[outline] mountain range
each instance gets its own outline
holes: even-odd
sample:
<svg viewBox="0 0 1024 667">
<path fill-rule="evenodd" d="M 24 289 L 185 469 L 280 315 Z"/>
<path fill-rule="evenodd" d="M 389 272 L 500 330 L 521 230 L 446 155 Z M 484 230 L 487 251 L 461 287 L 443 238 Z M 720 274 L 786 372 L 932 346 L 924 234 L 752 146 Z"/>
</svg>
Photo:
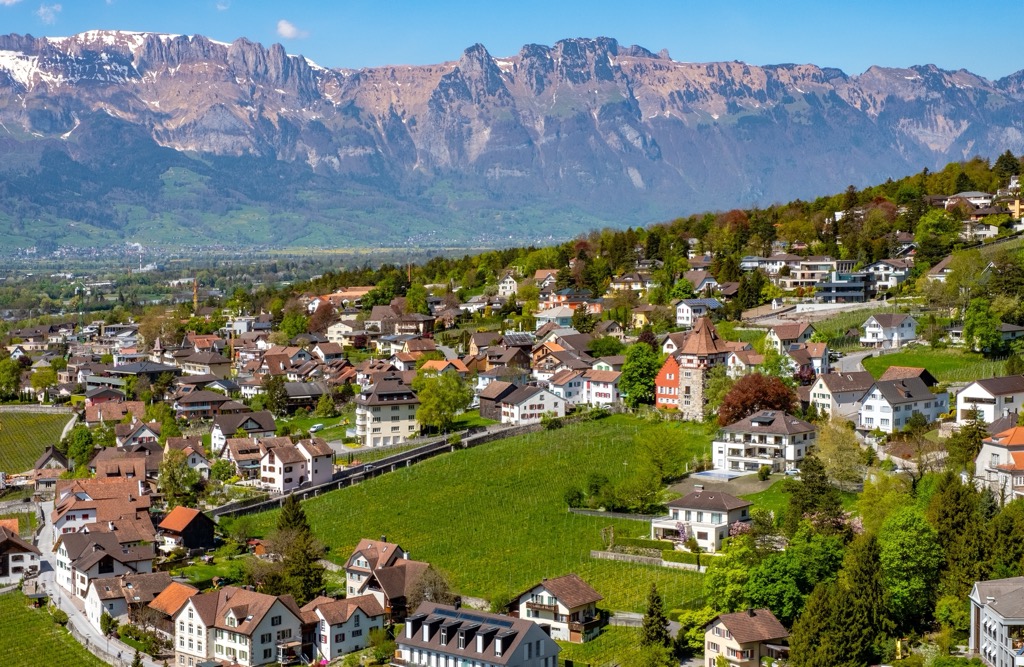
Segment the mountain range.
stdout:
<svg viewBox="0 0 1024 667">
<path fill-rule="evenodd" d="M 812 197 L 901 176 L 972 156 L 1024 151 L 1024 70 L 994 82 L 963 70 L 947 71 L 928 65 L 902 69 L 874 67 L 854 77 L 834 68 L 792 64 L 757 66 L 737 62 L 687 63 L 609 38 L 563 40 L 552 46 L 526 45 L 514 56 L 494 57 L 480 43 L 466 49 L 458 60 L 434 65 L 329 70 L 276 44 L 268 48 L 242 38 L 227 44 L 202 37 L 92 30 L 66 38 L 0 35 L 0 243 L 6 247 L 100 246 L 119 241 L 188 246 L 468 246 L 520 244 L 566 237 L 593 227 L 639 225 L 684 214 Z"/>
</svg>

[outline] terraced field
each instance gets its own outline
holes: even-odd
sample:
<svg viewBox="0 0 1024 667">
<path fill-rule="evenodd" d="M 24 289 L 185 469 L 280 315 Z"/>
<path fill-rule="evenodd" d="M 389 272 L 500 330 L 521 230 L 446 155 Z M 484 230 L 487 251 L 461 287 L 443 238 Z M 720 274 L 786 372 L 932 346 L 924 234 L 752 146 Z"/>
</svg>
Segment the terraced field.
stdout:
<svg viewBox="0 0 1024 667">
<path fill-rule="evenodd" d="M 71 416 L 64 414 L 46 414 L 5 412 L 0 414 L 0 471 L 8 473 L 20 473 L 30 469 L 46 447 L 57 444 L 64 428 Z"/>
</svg>

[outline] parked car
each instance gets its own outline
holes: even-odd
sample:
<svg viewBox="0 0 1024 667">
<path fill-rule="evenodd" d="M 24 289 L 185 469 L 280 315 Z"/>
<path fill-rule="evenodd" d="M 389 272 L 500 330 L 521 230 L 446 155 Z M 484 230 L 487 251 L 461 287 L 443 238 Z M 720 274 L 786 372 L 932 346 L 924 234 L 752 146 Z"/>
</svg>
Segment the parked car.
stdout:
<svg viewBox="0 0 1024 667">
<path fill-rule="evenodd" d="M 313 425 L 309 428 L 309 432 L 310 434 L 318 432 L 324 429 L 324 424 L 320 423 L 318 423 Z"/>
</svg>

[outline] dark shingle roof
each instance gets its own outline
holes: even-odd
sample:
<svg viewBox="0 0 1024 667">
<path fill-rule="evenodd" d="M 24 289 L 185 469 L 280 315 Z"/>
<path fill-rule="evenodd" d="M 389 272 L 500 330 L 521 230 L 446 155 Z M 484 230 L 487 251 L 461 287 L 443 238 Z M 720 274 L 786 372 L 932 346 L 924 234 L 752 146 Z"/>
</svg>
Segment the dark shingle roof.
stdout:
<svg viewBox="0 0 1024 667">
<path fill-rule="evenodd" d="M 731 510 L 751 506 L 752 502 L 738 498 L 727 493 L 714 491 L 694 491 L 683 497 L 671 501 L 667 504 L 670 507 L 711 511 L 723 511 L 727 512 Z"/>
</svg>

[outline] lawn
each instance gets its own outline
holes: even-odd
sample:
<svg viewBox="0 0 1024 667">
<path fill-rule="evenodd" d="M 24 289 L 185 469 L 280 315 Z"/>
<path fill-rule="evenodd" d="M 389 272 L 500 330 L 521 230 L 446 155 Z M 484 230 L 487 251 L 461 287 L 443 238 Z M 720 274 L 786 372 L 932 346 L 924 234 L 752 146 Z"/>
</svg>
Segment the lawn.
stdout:
<svg viewBox="0 0 1024 667">
<path fill-rule="evenodd" d="M 771 485 L 768 489 L 756 493 L 740 496 L 744 499 L 753 502 L 755 508 L 762 508 L 770 510 L 777 516 L 785 511 L 788 505 L 790 495 L 787 487 L 790 482 L 790 479 L 781 479 Z M 854 509 L 859 495 L 855 493 L 840 491 L 843 509 L 850 511 Z"/>
<path fill-rule="evenodd" d="M 880 306 L 876 308 L 866 308 L 840 312 L 823 320 L 813 323 L 816 332 L 826 337 L 830 349 L 847 351 L 860 349 L 859 337 L 847 337 L 846 333 L 851 329 L 858 329 L 871 315 L 883 313 L 892 313 L 896 310 L 890 306 Z"/>
<path fill-rule="evenodd" d="M 34 463 L 48 446 L 57 444 L 64 428 L 70 419 L 70 415 L 58 414 L 46 414 L 6 412 L 0 415 L 0 471 L 11 473 L 20 473 L 31 469 Z"/>
<path fill-rule="evenodd" d="M 590 665 L 594 667 L 603 667 L 607 665 L 627 665 L 638 664 L 641 656 L 640 639 L 640 629 L 618 626 L 606 626 L 598 638 L 582 644 L 558 642 L 561 649 L 559 656 L 560 660 L 571 660 L 576 665 Z"/>
<path fill-rule="evenodd" d="M 244 563 L 245 557 L 235 559 L 217 558 L 213 564 L 198 563 L 174 571 L 173 574 L 186 577 L 192 584 L 201 589 L 211 587 L 213 578 L 219 577 L 233 581 L 237 581 Z"/>
<path fill-rule="evenodd" d="M 486 427 L 498 423 L 497 421 L 481 417 L 478 409 L 463 412 L 455 421 L 452 430 L 463 430 L 475 427 Z"/>
<path fill-rule="evenodd" d="M 923 367 L 930 371 L 940 382 L 969 381 L 997 376 L 1003 373 L 1004 362 L 988 360 L 978 353 L 970 353 L 956 349 L 934 349 L 926 347 L 915 347 L 904 351 L 865 358 L 863 362 L 864 368 L 877 378 L 890 366 L 902 366 Z"/>
<path fill-rule="evenodd" d="M 393 446 L 363 449 L 357 452 L 350 452 L 346 454 L 339 454 L 336 458 L 336 464 L 341 465 L 351 465 L 356 463 L 363 464 L 377 461 L 386 457 L 402 453 L 418 447 L 423 446 L 423 442 Z"/>
<path fill-rule="evenodd" d="M 0 635 L 0 652 L 4 657 L 4 664 L 13 667 L 26 667 L 32 665 L 72 665 L 86 667 L 102 667 L 106 664 L 90 654 L 62 627 L 54 623 L 44 609 L 36 609 L 30 606 L 28 600 L 18 591 L 0 595 L 0 616 L 4 621 L 4 630 Z"/>
<path fill-rule="evenodd" d="M 312 416 L 305 416 L 279 420 L 278 423 L 288 424 L 294 432 L 301 431 L 305 433 L 315 424 L 323 424 L 324 428 L 320 431 L 311 435 L 328 440 L 339 440 L 345 437 L 346 428 L 352 420 L 350 415 L 341 415 L 336 417 L 328 418 Z"/>
<path fill-rule="evenodd" d="M 0 520 L 17 518 L 19 522 L 19 533 L 21 537 L 30 538 L 34 532 L 37 522 L 37 517 L 35 512 L 28 511 L 24 512 L 0 513 Z"/>
<path fill-rule="evenodd" d="M 409 550 L 412 558 L 428 561 L 449 574 L 455 588 L 464 594 L 487 598 L 518 593 L 542 578 L 574 572 L 583 577 L 603 595 L 605 608 L 643 612 L 650 584 L 656 581 L 668 608 L 698 605 L 702 586 L 701 576 L 691 572 L 589 559 L 589 550 L 602 548 L 601 530 L 612 525 L 619 536 L 643 536 L 649 531 L 647 522 L 576 515 L 567 511 L 562 497 L 568 486 L 583 486 L 589 473 L 602 472 L 614 482 L 624 479 L 637 464 L 635 435 L 650 430 L 685 443 L 688 457 L 706 452 L 711 434 L 704 426 L 680 422 L 653 424 L 622 415 L 498 441 L 445 455 L 307 501 L 303 504 L 318 537 L 332 548 L 329 559 L 342 564 L 360 538 L 384 536 Z M 275 525 L 276 511 L 255 516 L 259 532 L 265 533 Z"/>
</svg>

